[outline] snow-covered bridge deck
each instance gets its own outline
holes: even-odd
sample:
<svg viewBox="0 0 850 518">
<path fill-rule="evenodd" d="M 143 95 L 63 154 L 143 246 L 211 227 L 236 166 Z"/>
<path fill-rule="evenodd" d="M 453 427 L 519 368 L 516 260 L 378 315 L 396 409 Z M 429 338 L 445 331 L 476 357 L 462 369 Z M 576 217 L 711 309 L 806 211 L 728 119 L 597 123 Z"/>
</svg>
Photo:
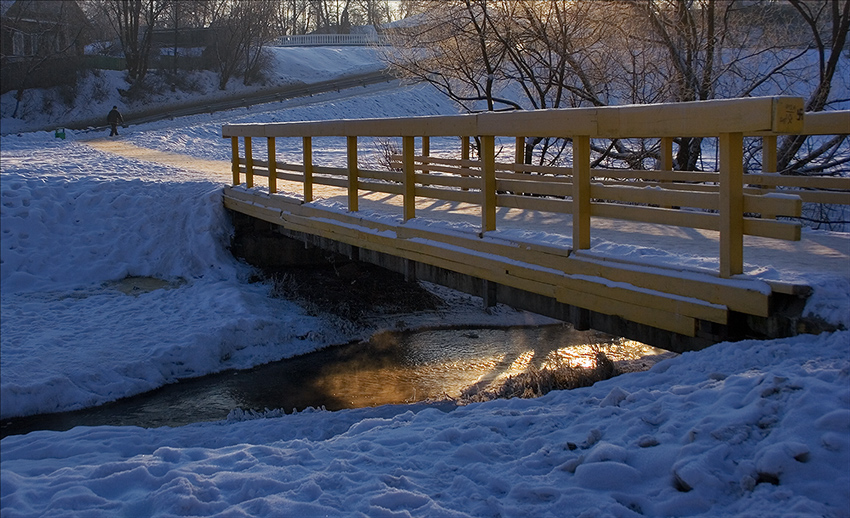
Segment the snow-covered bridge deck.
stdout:
<svg viewBox="0 0 850 518">
<path fill-rule="evenodd" d="M 845 234 L 801 232 L 799 224 L 775 216 L 799 216 L 802 201 L 850 204 L 850 178 L 795 178 L 768 173 L 744 175 L 742 161 L 743 135 L 765 138 L 765 170 L 775 164 L 775 136 L 783 134 L 837 134 L 850 125 L 848 112 L 804 117 L 801 98 L 758 98 L 692 103 L 396 119 L 224 125 L 223 136 L 232 140 L 233 186 L 225 189 L 226 207 L 273 224 L 284 234 L 330 248 L 358 251 L 359 257 L 420 277 L 447 281 L 454 274 L 466 276 L 455 285 L 469 285 L 468 279 L 482 279 L 475 289 L 485 296 L 587 326 L 616 332 L 674 350 L 698 347 L 722 339 L 756 335 L 777 336 L 807 329 L 800 315 L 813 271 L 846 279 L 850 274 L 850 242 Z M 591 169 L 591 139 L 654 138 L 660 149 L 660 171 Z M 678 137 L 719 137 L 719 172 L 700 173 L 671 171 L 673 140 Z M 574 164 L 570 168 L 523 165 L 525 138 L 536 135 L 571 138 Z M 401 137 L 402 149 L 391 171 L 366 170 L 358 166 L 358 136 Z M 347 137 L 348 168 L 324 167 L 313 162 L 312 138 L 329 136 Z M 304 161 L 300 164 L 280 164 L 275 153 L 276 138 L 302 138 Z M 462 136 L 457 159 L 436 158 L 429 155 L 429 137 Z M 516 138 L 516 159 L 512 164 L 496 162 L 495 137 Z M 266 161 L 253 157 L 251 138 L 263 138 L 269 152 Z M 469 135 L 479 137 L 481 160 L 469 160 Z M 268 177 L 266 188 L 254 187 L 254 176 Z M 789 185 L 807 188 L 790 194 L 776 190 Z"/>
</svg>

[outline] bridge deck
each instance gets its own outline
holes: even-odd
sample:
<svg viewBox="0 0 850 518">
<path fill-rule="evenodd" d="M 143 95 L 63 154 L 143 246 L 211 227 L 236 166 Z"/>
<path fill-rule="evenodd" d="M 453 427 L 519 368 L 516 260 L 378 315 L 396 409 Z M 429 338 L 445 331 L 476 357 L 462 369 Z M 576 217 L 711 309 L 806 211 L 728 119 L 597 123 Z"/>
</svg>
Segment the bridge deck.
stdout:
<svg viewBox="0 0 850 518">
<path fill-rule="evenodd" d="M 645 266 L 662 267 L 678 271 L 693 271 L 715 276 L 718 267 L 719 231 L 593 217 L 593 249 L 574 252 L 579 256 Z M 745 272 L 736 278 L 757 280 L 772 284 L 777 291 L 788 292 L 795 286 L 808 286 L 812 277 L 817 275 L 839 276 L 850 281 L 850 234 L 824 231 L 804 231 L 800 241 L 788 241 L 744 235 Z M 380 192 L 360 191 L 360 204 L 357 218 L 387 224 L 397 224 L 404 227 L 457 232 L 476 238 L 480 229 L 481 205 L 418 197 L 416 201 L 416 218 L 402 224 L 403 196 Z M 488 232 L 487 239 L 499 239 L 551 246 L 562 249 L 564 254 L 571 254 L 572 219 L 570 214 L 545 212 L 499 207 L 497 211 L 497 230 Z M 315 201 L 310 206 L 324 207 L 333 212 L 346 212 L 347 189 L 317 184 L 313 188 Z M 278 179 L 279 198 L 301 203 L 303 183 Z M 268 193 L 267 189 L 260 187 L 250 191 Z"/>
<path fill-rule="evenodd" d="M 347 189 L 316 185 L 313 202 L 305 204 L 297 193 L 301 184 L 279 180 L 277 194 L 243 186 L 225 187 L 225 205 L 232 210 L 274 223 L 285 229 L 415 261 L 541 295 L 562 303 L 688 337 L 701 337 L 709 342 L 727 334 L 735 313 L 767 320 L 774 315 L 776 295 L 805 297 L 811 291 L 807 280 L 813 275 L 839 276 L 850 280 L 850 235 L 834 233 L 804 232 L 801 241 L 782 241 L 748 236 L 745 240 L 747 264 L 745 273 L 726 280 L 717 275 L 718 232 L 595 218 L 593 250 L 571 250 L 571 215 L 502 208 L 497 211 L 498 229 L 479 236 L 480 207 L 462 203 L 425 199 L 417 200 L 417 218 L 403 222 L 401 195 L 361 192 L 359 212 L 346 210 Z M 692 347 L 654 343 L 673 350 Z"/>
</svg>

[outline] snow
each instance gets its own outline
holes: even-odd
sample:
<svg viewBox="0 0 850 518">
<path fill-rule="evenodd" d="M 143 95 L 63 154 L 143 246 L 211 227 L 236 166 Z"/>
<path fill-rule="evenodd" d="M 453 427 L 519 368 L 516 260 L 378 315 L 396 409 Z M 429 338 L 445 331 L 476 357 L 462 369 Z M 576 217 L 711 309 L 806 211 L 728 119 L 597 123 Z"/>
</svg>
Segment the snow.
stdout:
<svg viewBox="0 0 850 518">
<path fill-rule="evenodd" d="M 447 412 L 421 404 L 346 410 L 256 414 L 235 409 L 227 420 L 173 428 L 87 427 L 6 437 L 0 442 L 1 516 L 536 516 L 625 517 L 650 516 L 850 516 L 850 330 L 777 340 L 724 343 L 663 361 L 647 372 L 626 374 L 584 389 L 552 392 L 537 400 L 512 399 L 473 404 Z M 270 286 L 252 281 L 251 270 L 228 254 L 230 223 L 219 202 L 223 179 L 100 152 L 84 143 L 94 135 L 71 131 L 63 142 L 47 132 L 3 136 L 1 169 L 0 330 L 0 414 L 2 418 L 90 406 L 145 391 L 179 379 L 286 358 L 349 339 L 348 331 L 285 300 L 269 298 Z M 220 137 L 221 123 L 451 113 L 454 108 L 425 87 L 390 85 L 337 93 L 212 116 L 204 115 L 128 128 L 122 138 L 134 144 L 211 159 L 229 159 L 229 143 Z M 813 265 L 797 264 L 797 273 L 816 288 L 806 311 L 846 327 L 850 319 L 847 270 L 804 275 Z M 674 265 L 676 257 L 661 246 L 625 246 L 612 241 L 593 248 L 602 259 L 650 259 Z M 528 317 L 505 309 L 493 316 L 466 308 L 460 318 L 487 323 Z M 162 278 L 162 289 L 124 293 L 126 277 Z M 522 236 L 553 244 L 563 237 L 540 230 Z M 713 266 L 715 258 L 679 257 L 685 265 Z M 786 276 L 794 265 L 758 271 L 767 278 Z M 451 228 L 453 224 L 413 221 L 423 228 Z"/>
</svg>

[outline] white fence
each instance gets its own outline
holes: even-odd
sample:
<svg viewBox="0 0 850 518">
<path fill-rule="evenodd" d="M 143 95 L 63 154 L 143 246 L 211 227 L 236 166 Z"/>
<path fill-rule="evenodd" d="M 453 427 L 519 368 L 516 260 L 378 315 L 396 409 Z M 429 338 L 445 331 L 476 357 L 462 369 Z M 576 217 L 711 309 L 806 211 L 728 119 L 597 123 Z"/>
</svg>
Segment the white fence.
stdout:
<svg viewBox="0 0 850 518">
<path fill-rule="evenodd" d="M 379 45 L 388 45 L 389 43 L 386 36 L 375 34 L 310 34 L 308 35 L 298 35 L 282 36 L 276 40 L 274 46 L 284 47 L 303 46 L 356 46 Z"/>
</svg>

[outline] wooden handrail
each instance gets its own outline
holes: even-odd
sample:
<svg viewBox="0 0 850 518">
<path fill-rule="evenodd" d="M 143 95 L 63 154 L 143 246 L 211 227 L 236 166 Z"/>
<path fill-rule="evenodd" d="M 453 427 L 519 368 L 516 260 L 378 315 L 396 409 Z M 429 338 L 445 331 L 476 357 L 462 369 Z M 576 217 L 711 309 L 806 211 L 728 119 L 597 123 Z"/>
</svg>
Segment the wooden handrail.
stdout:
<svg viewBox="0 0 850 518">
<path fill-rule="evenodd" d="M 267 175 L 275 185 L 278 179 L 304 182 L 304 202 L 312 201 L 314 183 L 347 188 L 349 211 L 358 211 L 359 190 L 367 190 L 402 195 L 404 221 L 415 217 L 415 199 L 421 197 L 476 203 L 481 207 L 481 234 L 495 230 L 497 206 L 570 213 L 573 219 L 573 250 L 591 247 L 591 215 L 716 230 L 720 233 L 720 276 L 730 277 L 743 272 L 743 236 L 747 234 L 799 241 L 800 223 L 755 218 L 751 213 L 800 217 L 802 196 L 771 194 L 770 187 L 789 185 L 770 174 L 743 174 L 743 136 L 748 135 L 773 139 L 780 134 L 840 134 L 850 120 L 850 112 L 803 115 L 803 99 L 790 97 L 768 97 L 651 105 L 488 113 L 449 116 L 223 125 L 222 135 L 232 140 L 234 186 L 244 171 L 249 189 L 255 175 Z M 661 138 L 662 157 L 659 171 L 592 169 L 589 143 L 592 138 Z M 673 137 L 719 137 L 720 172 L 715 173 L 673 172 L 671 158 Z M 573 167 L 535 166 L 519 163 L 525 136 L 559 137 L 573 139 Z M 391 166 L 401 172 L 371 171 L 358 167 L 358 137 L 402 137 L 402 154 L 391 157 Z M 313 137 L 346 137 L 348 164 L 345 168 L 322 167 L 313 163 Z M 791 183 L 800 187 L 829 190 L 826 200 L 850 200 L 850 179 L 838 178 L 821 179 L 809 178 Z M 300 137 L 303 144 L 303 164 L 288 164 L 276 160 L 274 140 L 280 137 Z M 461 137 L 460 160 L 429 156 L 429 137 Z M 511 163 L 495 162 L 494 137 L 515 137 L 516 155 Z M 251 156 L 251 138 L 268 138 L 270 155 L 266 161 Z M 469 135 L 479 136 L 482 160 L 469 160 Z M 414 138 L 421 137 L 423 154 L 416 156 Z M 244 138 L 245 158 L 239 156 L 238 138 Z M 677 207 L 693 207 L 717 212 L 680 211 Z M 630 178 L 635 182 L 609 181 Z"/>
</svg>

